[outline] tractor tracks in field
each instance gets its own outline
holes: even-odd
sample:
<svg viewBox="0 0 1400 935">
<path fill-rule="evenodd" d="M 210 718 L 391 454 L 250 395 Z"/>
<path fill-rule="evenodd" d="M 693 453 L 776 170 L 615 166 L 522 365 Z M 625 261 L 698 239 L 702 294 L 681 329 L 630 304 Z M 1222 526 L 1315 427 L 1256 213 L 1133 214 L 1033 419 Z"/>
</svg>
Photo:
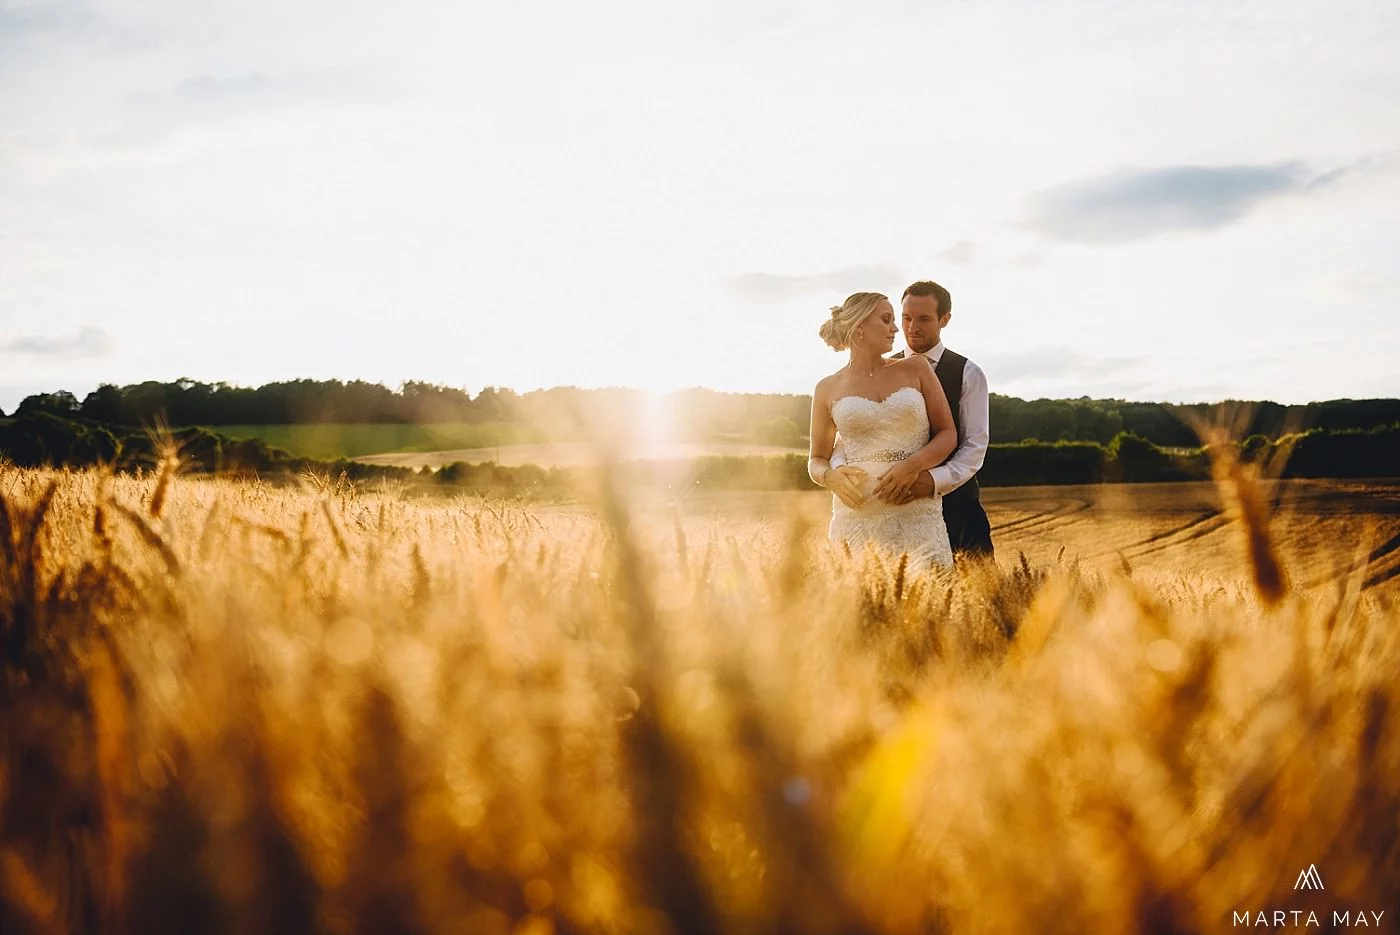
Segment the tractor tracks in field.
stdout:
<svg viewBox="0 0 1400 935">
<path fill-rule="evenodd" d="M 994 536 L 1009 532 L 1019 534 L 1028 530 L 1045 531 L 1046 527 L 1058 526 L 1075 521 L 1074 517 L 1091 509 L 1092 503 L 1088 500 L 1072 499 L 1064 502 L 1051 509 L 995 526 L 992 530 Z M 1022 501 L 1004 501 L 996 506 L 1007 505 Z"/>
<path fill-rule="evenodd" d="M 1229 527 L 1234 520 L 1228 511 L 1202 502 L 1195 511 L 1160 517 L 1173 524 L 1121 546 L 1111 547 L 1112 528 L 1123 509 L 1110 506 L 1106 509 L 1094 499 L 1077 497 L 1056 501 L 1037 496 L 996 501 L 988 504 L 988 513 L 1001 509 L 1021 515 L 992 527 L 994 537 L 1004 536 L 1013 541 L 1024 537 L 1050 537 L 1099 517 L 1106 523 L 1105 539 L 1101 538 L 1094 553 L 1081 553 L 1085 559 L 1100 559 L 1116 556 L 1133 561 L 1175 550 L 1216 549 L 1217 540 L 1209 539 Z M 1298 576 L 1297 587 L 1310 591 L 1342 576 L 1360 576 L 1363 590 L 1390 585 L 1400 578 L 1400 528 L 1386 522 L 1380 531 L 1381 541 L 1341 566 L 1324 570 L 1326 555 L 1313 550 L 1320 547 L 1337 555 L 1335 544 L 1331 549 L 1314 542 L 1310 548 L 1284 530 L 1278 530 L 1284 538 L 1277 543 L 1291 553 L 1287 563 L 1300 569 L 1309 568 L 1313 573 Z M 1319 510 L 1313 517 L 1319 520 L 1336 515 L 1337 509 Z M 1366 536 L 1352 540 L 1362 547 L 1377 541 Z M 1078 528 L 1072 537 L 1083 543 L 1087 527 Z M 1288 505 L 1297 510 L 1298 503 L 1290 501 Z M 1302 510 L 1300 516 L 1313 513 L 1309 510 Z M 1312 553 L 1313 563 L 1305 557 Z"/>
<path fill-rule="evenodd" d="M 1361 587 L 1365 590 L 1380 586 L 1400 575 L 1400 533 L 1396 533 L 1380 544 L 1371 549 L 1365 556 L 1344 565 L 1338 565 L 1331 570 L 1318 572 L 1299 583 L 1298 587 L 1307 592 L 1358 575 L 1364 576 Z"/>
<path fill-rule="evenodd" d="M 1123 546 L 1109 548 L 1084 556 L 1090 559 L 1122 554 L 1125 558 L 1137 558 L 1167 550 L 1215 533 L 1229 524 L 1229 518 L 1220 510 L 1206 510 L 1194 515 L 1185 522 Z M 1046 511 L 994 527 L 994 535 L 1010 532 L 1018 535 L 1025 532 L 1044 533 L 1087 518 L 1082 515 L 1092 508 L 1092 503 L 1084 500 L 1072 500 Z"/>
<path fill-rule="evenodd" d="M 1400 575 L 1400 560 L 1392 562 L 1385 568 L 1385 560 L 1394 555 L 1400 547 L 1400 533 L 1397 533 L 1371 551 L 1367 556 L 1366 569 L 1374 569 L 1363 582 L 1363 588 L 1370 588 L 1378 586 Z"/>
<path fill-rule="evenodd" d="M 1169 550 L 1208 536 L 1228 526 L 1231 519 L 1220 510 L 1210 510 L 1202 512 L 1183 524 L 1154 534 L 1138 542 L 1120 549 L 1108 550 L 1098 553 L 1097 557 L 1118 553 L 1127 558 L 1139 558 Z"/>
</svg>

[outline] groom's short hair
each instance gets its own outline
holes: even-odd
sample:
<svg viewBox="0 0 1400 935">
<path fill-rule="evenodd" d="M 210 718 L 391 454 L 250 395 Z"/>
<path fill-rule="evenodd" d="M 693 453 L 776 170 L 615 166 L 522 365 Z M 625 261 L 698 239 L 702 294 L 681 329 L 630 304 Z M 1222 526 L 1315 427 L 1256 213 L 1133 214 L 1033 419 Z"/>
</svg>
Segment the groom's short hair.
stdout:
<svg viewBox="0 0 1400 935">
<path fill-rule="evenodd" d="M 936 282 L 927 280 L 916 282 L 907 287 L 901 297 L 901 302 L 910 296 L 923 297 L 932 296 L 936 298 L 938 306 L 938 313 L 940 317 L 951 313 L 952 307 L 951 295 L 948 290 Z"/>
</svg>

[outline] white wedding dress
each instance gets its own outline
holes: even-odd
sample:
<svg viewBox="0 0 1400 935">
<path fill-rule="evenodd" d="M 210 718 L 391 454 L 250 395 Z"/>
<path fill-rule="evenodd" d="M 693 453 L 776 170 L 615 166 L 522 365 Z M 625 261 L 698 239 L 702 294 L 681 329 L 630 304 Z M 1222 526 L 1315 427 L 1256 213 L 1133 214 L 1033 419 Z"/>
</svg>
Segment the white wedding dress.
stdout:
<svg viewBox="0 0 1400 935">
<path fill-rule="evenodd" d="M 863 469 L 868 475 L 865 482 L 868 499 L 859 509 L 851 509 L 834 495 L 829 537 L 833 543 L 846 543 L 859 555 L 867 541 L 894 555 L 907 553 L 916 565 L 948 567 L 953 564 L 952 551 L 943 517 L 941 496 L 923 497 L 904 505 L 895 506 L 870 496 L 879 478 L 897 461 L 902 461 L 927 445 L 931 434 L 924 397 L 919 388 L 906 385 L 879 402 L 858 396 L 843 396 L 832 404 L 831 413 L 841 440 L 845 463 Z"/>
</svg>

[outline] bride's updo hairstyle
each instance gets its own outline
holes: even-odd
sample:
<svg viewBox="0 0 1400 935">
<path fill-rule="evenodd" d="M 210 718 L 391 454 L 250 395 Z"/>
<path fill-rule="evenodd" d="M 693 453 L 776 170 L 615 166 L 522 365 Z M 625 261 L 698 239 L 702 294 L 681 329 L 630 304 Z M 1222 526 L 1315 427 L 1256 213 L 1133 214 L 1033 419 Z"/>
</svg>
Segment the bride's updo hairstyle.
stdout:
<svg viewBox="0 0 1400 935">
<path fill-rule="evenodd" d="M 830 309 L 830 318 L 820 327 L 819 336 L 831 347 L 837 351 L 845 350 L 850 346 L 852 334 L 860 323 L 873 312 L 881 301 L 888 301 L 887 295 L 871 292 L 858 292 L 847 297 L 843 304 Z"/>
</svg>

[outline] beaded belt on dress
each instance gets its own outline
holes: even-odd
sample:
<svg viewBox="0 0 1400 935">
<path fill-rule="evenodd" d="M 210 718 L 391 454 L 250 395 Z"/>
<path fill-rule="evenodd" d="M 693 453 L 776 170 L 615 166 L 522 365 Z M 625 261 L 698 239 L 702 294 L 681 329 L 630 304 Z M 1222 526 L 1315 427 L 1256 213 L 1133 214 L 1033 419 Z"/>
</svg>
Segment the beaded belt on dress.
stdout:
<svg viewBox="0 0 1400 935">
<path fill-rule="evenodd" d="M 848 459 L 846 463 L 865 462 L 896 462 L 906 460 L 915 453 L 911 451 L 894 451 L 886 450 Z"/>
</svg>

